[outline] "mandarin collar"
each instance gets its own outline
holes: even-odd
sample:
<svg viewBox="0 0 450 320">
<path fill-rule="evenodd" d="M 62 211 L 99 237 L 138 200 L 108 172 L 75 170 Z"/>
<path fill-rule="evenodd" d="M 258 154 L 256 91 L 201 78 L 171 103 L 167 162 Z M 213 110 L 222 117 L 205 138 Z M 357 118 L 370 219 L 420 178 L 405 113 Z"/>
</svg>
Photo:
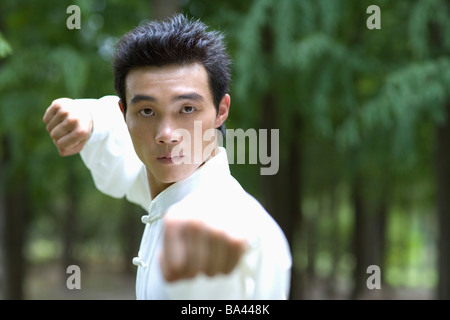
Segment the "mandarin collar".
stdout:
<svg viewBox="0 0 450 320">
<path fill-rule="evenodd" d="M 217 180 L 225 176 L 230 175 L 230 171 L 228 161 L 226 149 L 220 146 L 216 155 L 207 161 L 186 179 L 174 183 L 164 190 L 150 202 L 149 216 L 151 219 L 161 217 L 170 206 L 178 202 L 191 193 L 201 184 L 212 182 L 217 183 Z"/>
</svg>

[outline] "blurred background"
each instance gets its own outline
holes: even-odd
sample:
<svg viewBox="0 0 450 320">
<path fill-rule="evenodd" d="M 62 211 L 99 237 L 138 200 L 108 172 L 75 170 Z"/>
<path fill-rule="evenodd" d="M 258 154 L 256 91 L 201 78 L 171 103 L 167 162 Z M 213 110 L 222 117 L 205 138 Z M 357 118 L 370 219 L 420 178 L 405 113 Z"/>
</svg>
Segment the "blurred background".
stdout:
<svg viewBox="0 0 450 320">
<path fill-rule="evenodd" d="M 41 120 L 51 101 L 59 97 L 96 98 L 114 93 L 111 60 L 116 41 L 125 33 L 139 24 L 179 12 L 197 18 L 226 34 L 229 52 L 234 59 L 231 114 L 226 128 L 280 129 L 280 168 L 276 175 L 260 176 L 260 165 L 232 164 L 231 171 L 244 187 L 262 203 L 284 230 L 290 244 L 294 261 L 290 299 L 450 299 L 450 25 L 448 0 L 247 0 L 202 1 L 198 0 L 61 0 L 25 1 L 1 0 L 0 8 L 0 299 L 134 299 L 135 268 L 130 261 L 137 252 L 144 225 L 140 221 L 142 209 L 121 199 L 110 198 L 97 191 L 79 156 L 60 158 Z M 73 263 L 81 267 L 81 290 L 68 290 L 66 268 Z M 65 11 L 72 3 L 80 7 L 81 29 L 68 30 L 65 22 L 73 14 Z M 369 30 L 365 23 L 372 15 L 365 10 L 372 4 L 380 6 L 381 29 Z M 368 290 L 366 283 L 371 274 L 366 271 L 370 265 L 380 266 L 381 289 Z"/>
</svg>

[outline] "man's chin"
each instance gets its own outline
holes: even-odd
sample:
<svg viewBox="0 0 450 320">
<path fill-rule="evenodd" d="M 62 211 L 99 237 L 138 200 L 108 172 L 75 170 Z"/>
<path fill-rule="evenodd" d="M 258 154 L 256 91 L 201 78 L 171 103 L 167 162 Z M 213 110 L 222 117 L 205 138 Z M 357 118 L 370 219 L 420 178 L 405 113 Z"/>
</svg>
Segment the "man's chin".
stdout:
<svg viewBox="0 0 450 320">
<path fill-rule="evenodd" d="M 175 166 L 175 167 L 171 169 L 157 170 L 155 176 L 161 183 L 170 184 L 172 184 L 186 179 L 194 173 L 198 167 L 198 166 L 193 167 L 189 166 L 188 168 L 184 168 Z"/>
</svg>

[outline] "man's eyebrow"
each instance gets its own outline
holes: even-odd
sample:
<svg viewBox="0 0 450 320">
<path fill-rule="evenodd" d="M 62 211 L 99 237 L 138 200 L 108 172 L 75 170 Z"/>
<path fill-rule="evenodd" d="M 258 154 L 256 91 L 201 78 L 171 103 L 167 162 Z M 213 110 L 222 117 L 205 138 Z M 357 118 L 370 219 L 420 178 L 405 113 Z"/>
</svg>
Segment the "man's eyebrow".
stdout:
<svg viewBox="0 0 450 320">
<path fill-rule="evenodd" d="M 199 94 L 194 92 L 192 93 L 183 94 L 175 96 L 172 100 L 174 101 L 183 100 L 191 100 L 202 101 L 205 99 Z"/>
<path fill-rule="evenodd" d="M 145 95 L 135 95 L 130 101 L 131 104 L 133 104 L 137 103 L 141 101 L 145 101 L 156 102 L 156 98 L 155 98 L 151 96 Z"/>
<path fill-rule="evenodd" d="M 172 98 L 172 101 L 187 100 L 204 101 L 204 97 L 199 94 L 194 92 L 190 93 L 182 94 L 176 96 Z M 157 100 L 155 97 L 147 95 L 143 95 L 139 94 L 135 96 L 130 100 L 130 104 L 135 104 L 141 101 L 145 101 L 156 102 Z"/>
</svg>

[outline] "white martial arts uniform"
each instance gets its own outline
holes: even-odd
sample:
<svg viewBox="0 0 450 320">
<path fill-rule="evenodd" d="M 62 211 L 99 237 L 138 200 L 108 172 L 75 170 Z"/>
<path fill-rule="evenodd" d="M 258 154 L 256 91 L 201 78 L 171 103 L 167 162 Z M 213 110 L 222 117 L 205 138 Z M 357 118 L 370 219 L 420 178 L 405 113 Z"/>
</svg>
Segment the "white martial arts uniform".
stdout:
<svg viewBox="0 0 450 320">
<path fill-rule="evenodd" d="M 244 190 L 230 174 L 226 151 L 224 148 L 186 179 L 173 184 L 152 200 L 150 196 L 145 167 L 136 155 L 125 122 L 117 104 L 118 98 L 114 96 L 107 96 L 98 100 L 92 99 L 78 100 L 80 106 L 89 108 L 93 117 L 94 129 L 91 137 L 81 152 L 82 159 L 91 172 L 96 186 L 102 192 L 114 197 L 125 197 L 130 201 L 139 205 L 149 212 L 140 219 L 146 224 L 138 255 L 132 262 L 138 266 L 136 286 L 137 299 L 286 299 L 288 295 L 292 260 L 290 250 L 283 232 L 272 218 L 256 200 Z M 201 274 L 192 279 L 166 283 L 160 270 L 159 257 L 163 236 L 164 213 L 182 219 L 199 219 L 213 227 L 227 232 L 235 236 L 247 239 L 248 249 L 235 268 L 230 274 L 211 277 Z"/>
</svg>

